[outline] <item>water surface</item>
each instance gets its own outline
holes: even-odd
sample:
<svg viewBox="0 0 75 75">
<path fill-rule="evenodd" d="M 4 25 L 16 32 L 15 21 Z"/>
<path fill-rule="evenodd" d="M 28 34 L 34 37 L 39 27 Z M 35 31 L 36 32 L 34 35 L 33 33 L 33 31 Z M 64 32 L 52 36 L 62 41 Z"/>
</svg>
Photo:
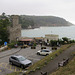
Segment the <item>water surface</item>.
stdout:
<svg viewBox="0 0 75 75">
<path fill-rule="evenodd" d="M 27 29 L 21 31 L 21 32 L 22 35 L 20 36 L 25 37 L 45 37 L 46 34 L 52 34 L 59 35 L 59 38 L 66 37 L 73 39 L 75 39 L 75 26 L 70 26 L 66 27 L 42 27 L 34 29 L 29 29 L 25 30 Z"/>
</svg>

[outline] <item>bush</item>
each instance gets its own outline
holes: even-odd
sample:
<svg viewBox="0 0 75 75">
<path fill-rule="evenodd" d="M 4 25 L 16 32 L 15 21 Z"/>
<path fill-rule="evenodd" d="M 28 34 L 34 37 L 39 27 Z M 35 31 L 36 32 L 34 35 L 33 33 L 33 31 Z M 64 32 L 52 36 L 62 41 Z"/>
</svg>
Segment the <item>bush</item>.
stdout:
<svg viewBox="0 0 75 75">
<path fill-rule="evenodd" d="M 17 42 L 13 42 L 9 44 L 8 43 L 8 47 L 12 48 L 16 47 L 14 45 L 19 43 Z"/>
<path fill-rule="evenodd" d="M 7 45 L 9 46 L 7 47 L 14 48 L 15 43 L 11 43 Z"/>
</svg>

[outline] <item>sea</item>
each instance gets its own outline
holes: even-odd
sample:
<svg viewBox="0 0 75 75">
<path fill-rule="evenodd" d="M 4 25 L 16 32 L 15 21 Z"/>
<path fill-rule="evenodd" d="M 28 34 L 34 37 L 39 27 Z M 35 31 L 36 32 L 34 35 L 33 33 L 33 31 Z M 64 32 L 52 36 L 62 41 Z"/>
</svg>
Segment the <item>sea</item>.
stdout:
<svg viewBox="0 0 75 75">
<path fill-rule="evenodd" d="M 64 38 L 62 37 L 66 37 L 70 39 L 75 40 L 75 26 L 63 26 L 61 27 L 43 27 L 32 29 L 25 29 L 21 30 L 21 36 L 24 37 L 32 37 L 30 38 L 39 37 L 45 37 L 46 34 L 50 34 L 59 35 L 59 39 Z"/>
</svg>

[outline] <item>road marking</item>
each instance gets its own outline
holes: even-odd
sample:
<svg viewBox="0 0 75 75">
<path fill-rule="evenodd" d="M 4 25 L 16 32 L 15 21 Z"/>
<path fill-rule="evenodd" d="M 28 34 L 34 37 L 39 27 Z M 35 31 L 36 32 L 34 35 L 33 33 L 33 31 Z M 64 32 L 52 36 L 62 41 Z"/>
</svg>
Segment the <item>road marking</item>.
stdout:
<svg viewBox="0 0 75 75">
<path fill-rule="evenodd" d="M 7 68 L 7 63 L 5 63 L 5 68 Z"/>
<path fill-rule="evenodd" d="M 3 67 L 3 63 L 0 64 L 1 66 L 2 67 Z"/>
<path fill-rule="evenodd" d="M 22 72 L 22 69 L 20 67 L 20 72 Z"/>
<path fill-rule="evenodd" d="M 9 70 L 13 71 L 12 70 L 12 67 L 11 64 Z"/>
<path fill-rule="evenodd" d="M 0 68 L 2 68 L 15 72 L 22 72 L 24 70 L 18 67 L 14 66 L 13 66 L 7 63 L 0 63 Z M 1 73 L 3 71 L 1 70 L 0 70 Z"/>
<path fill-rule="evenodd" d="M 15 73 L 16 71 L 16 66 L 15 68 Z"/>
<path fill-rule="evenodd" d="M 0 70 L 1 73 L 3 71 L 1 70 Z"/>
</svg>

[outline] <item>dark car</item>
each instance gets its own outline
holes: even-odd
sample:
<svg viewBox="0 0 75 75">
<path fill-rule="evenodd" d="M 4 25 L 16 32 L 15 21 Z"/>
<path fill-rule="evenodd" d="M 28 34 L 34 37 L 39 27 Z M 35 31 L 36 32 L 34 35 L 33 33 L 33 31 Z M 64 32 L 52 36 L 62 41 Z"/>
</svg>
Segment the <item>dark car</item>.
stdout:
<svg viewBox="0 0 75 75">
<path fill-rule="evenodd" d="M 23 48 L 27 48 L 29 46 L 27 45 L 23 45 L 22 44 L 21 49 Z"/>
<path fill-rule="evenodd" d="M 10 55 L 9 62 L 10 64 L 18 66 L 22 68 L 26 68 L 30 66 L 32 63 L 33 62 L 29 60 L 22 56 L 18 55 L 12 55 L 11 57 Z"/>
</svg>

